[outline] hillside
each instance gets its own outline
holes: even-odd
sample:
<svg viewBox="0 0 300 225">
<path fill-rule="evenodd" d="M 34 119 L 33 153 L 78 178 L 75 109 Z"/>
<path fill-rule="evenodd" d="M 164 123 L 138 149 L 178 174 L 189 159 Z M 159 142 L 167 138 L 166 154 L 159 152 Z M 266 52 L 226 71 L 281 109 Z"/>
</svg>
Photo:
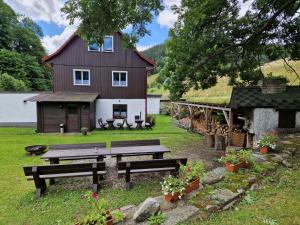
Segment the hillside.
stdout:
<svg viewBox="0 0 300 225">
<path fill-rule="evenodd" d="M 205 90 L 191 90 L 184 95 L 183 97 L 189 101 L 200 102 L 206 102 L 223 104 L 229 102 L 232 89 L 232 87 L 228 85 L 228 78 L 220 78 L 216 86 L 210 88 Z M 289 85 L 300 85 L 299 81 L 294 73 L 286 69 L 284 64 L 282 60 L 278 60 L 265 64 L 262 68 L 263 73 L 266 75 L 270 73 L 274 75 L 284 75 L 289 81 Z M 162 87 L 153 87 L 153 83 L 157 77 L 157 75 L 153 75 L 148 78 L 148 83 L 149 87 L 148 92 L 150 94 L 162 94 L 163 98 L 168 98 L 168 90 L 166 90 Z M 290 63 L 299 74 L 300 72 L 300 61 L 295 61 Z"/>
<path fill-rule="evenodd" d="M 157 67 L 158 72 L 159 71 L 161 67 L 162 68 L 164 64 L 164 60 L 163 59 L 165 55 L 165 45 L 163 44 L 158 44 L 160 45 L 156 45 L 142 52 L 143 54 L 149 58 L 153 59 L 156 63 Z"/>
</svg>

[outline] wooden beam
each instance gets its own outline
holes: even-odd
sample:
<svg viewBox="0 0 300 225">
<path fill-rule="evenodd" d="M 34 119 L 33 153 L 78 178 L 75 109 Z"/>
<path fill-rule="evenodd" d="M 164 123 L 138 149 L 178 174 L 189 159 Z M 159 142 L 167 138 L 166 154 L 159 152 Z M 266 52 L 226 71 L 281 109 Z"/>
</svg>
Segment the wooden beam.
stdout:
<svg viewBox="0 0 300 225">
<path fill-rule="evenodd" d="M 229 125 L 228 138 L 228 145 L 231 145 L 232 135 L 233 121 L 233 113 L 231 110 L 229 113 L 229 123 L 228 127 Z"/>
<path fill-rule="evenodd" d="M 226 111 L 222 110 L 223 113 L 228 126 L 230 126 L 230 123 L 228 115 Z"/>
<path fill-rule="evenodd" d="M 206 105 L 202 104 L 186 103 L 178 102 L 177 104 L 179 105 L 192 106 L 200 108 L 205 108 L 218 110 L 223 111 L 221 110 L 228 111 L 228 112 L 232 110 L 230 109 L 232 108 L 224 106 L 220 106 Z"/>
</svg>

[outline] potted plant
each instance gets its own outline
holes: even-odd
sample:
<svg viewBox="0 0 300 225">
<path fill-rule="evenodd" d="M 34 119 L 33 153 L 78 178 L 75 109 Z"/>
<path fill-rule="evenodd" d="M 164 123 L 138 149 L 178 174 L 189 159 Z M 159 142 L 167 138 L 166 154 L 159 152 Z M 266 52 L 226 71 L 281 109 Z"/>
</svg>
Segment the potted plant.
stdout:
<svg viewBox="0 0 300 225">
<path fill-rule="evenodd" d="M 276 144 L 278 140 L 278 136 L 274 133 L 270 133 L 272 134 L 267 134 L 263 135 L 257 143 L 259 147 L 260 153 L 265 154 L 266 154 L 271 150 L 269 149 L 274 149 L 276 148 Z"/>
<path fill-rule="evenodd" d="M 245 162 L 246 166 L 246 167 L 250 165 L 253 165 L 255 161 L 254 157 L 252 155 L 252 150 L 250 149 L 242 149 L 244 150 L 240 150 L 238 153 L 238 158 L 239 156 L 240 160 Z"/>
<path fill-rule="evenodd" d="M 226 154 L 225 156 L 221 157 L 221 159 L 220 161 L 225 163 L 227 171 L 230 172 L 237 172 L 238 169 L 246 167 L 245 161 L 241 160 L 237 154 L 236 154 L 230 153 L 232 154 Z"/>
<path fill-rule="evenodd" d="M 89 225 L 100 224 L 113 225 L 113 218 L 108 208 L 107 202 L 102 199 L 100 200 L 97 195 L 97 194 L 89 192 L 83 196 L 86 198 L 88 202 L 91 207 L 91 209 L 88 214 L 81 219 L 79 223 L 75 224 L 78 225 Z"/>
<path fill-rule="evenodd" d="M 122 222 L 124 220 L 124 216 L 123 212 L 117 209 L 117 210 L 112 211 L 111 215 L 112 213 L 113 222 L 117 224 L 118 223 Z"/>
<path fill-rule="evenodd" d="M 189 162 L 188 165 L 181 165 L 180 169 L 182 178 L 185 184 L 185 192 L 188 193 L 198 189 L 200 185 L 200 176 L 201 178 L 204 174 L 204 164 L 201 162 L 203 161 L 199 161 L 194 163 L 193 162 Z"/>
<path fill-rule="evenodd" d="M 178 200 L 181 199 L 184 193 L 185 188 L 184 186 L 184 182 L 176 177 L 170 175 L 166 177 L 165 177 L 163 182 L 161 183 L 162 189 L 164 196 L 165 200 L 169 202 L 173 202 Z"/>
<path fill-rule="evenodd" d="M 87 133 L 88 129 L 86 127 L 82 127 L 81 130 L 82 135 L 87 135 Z"/>
</svg>

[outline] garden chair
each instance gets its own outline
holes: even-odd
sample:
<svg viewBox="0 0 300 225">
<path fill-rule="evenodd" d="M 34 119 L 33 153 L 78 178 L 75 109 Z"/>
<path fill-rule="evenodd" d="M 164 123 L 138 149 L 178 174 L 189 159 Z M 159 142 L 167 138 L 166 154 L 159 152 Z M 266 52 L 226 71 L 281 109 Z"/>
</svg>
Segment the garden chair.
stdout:
<svg viewBox="0 0 300 225">
<path fill-rule="evenodd" d="M 123 122 L 121 122 L 117 123 L 117 127 L 119 127 L 119 129 L 123 129 L 125 124 L 125 120 L 124 118 Z"/>
<path fill-rule="evenodd" d="M 107 123 L 102 121 L 102 118 L 100 118 L 99 117 L 98 122 L 100 129 L 106 129 Z"/>
<path fill-rule="evenodd" d="M 133 123 L 128 123 L 127 119 L 124 120 L 128 129 L 131 129 L 133 125 Z"/>
</svg>

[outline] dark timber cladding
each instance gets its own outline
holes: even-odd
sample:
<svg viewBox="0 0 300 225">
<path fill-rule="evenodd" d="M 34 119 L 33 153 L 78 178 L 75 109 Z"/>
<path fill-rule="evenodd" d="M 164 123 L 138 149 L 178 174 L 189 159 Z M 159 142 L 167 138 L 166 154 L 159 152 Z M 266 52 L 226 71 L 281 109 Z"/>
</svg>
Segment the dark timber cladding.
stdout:
<svg viewBox="0 0 300 225">
<path fill-rule="evenodd" d="M 54 92 L 61 91 L 95 92 L 99 93 L 100 97 L 108 99 L 114 98 L 137 99 L 137 98 L 144 99 L 146 98 L 146 91 L 147 67 L 154 67 L 138 53 L 134 50 L 130 49 L 124 49 L 121 45 L 121 33 L 116 33 L 113 40 L 114 52 L 94 52 L 88 51 L 88 44 L 76 35 L 69 40 L 68 44 L 64 47 L 63 51 L 59 52 L 54 56 L 43 60 L 52 64 L 54 75 Z M 90 69 L 91 85 L 89 86 L 77 86 L 73 85 L 73 69 Z M 126 88 L 112 86 L 112 70 L 121 71 L 128 71 L 128 87 Z"/>
</svg>

